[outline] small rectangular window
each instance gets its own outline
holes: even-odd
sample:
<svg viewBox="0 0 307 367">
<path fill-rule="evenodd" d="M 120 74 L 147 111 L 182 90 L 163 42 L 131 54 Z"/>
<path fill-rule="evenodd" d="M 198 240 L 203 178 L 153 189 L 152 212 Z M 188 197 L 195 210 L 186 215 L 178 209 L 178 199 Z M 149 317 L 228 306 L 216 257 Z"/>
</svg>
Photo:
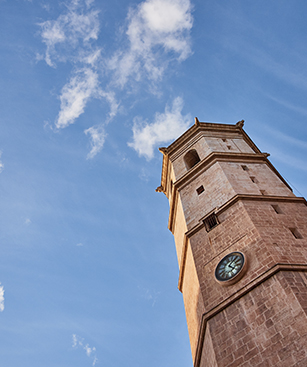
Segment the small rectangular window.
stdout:
<svg viewBox="0 0 307 367">
<path fill-rule="evenodd" d="M 223 143 L 224 142 L 227 142 L 227 139 L 226 138 L 222 138 Z"/>
<path fill-rule="evenodd" d="M 205 218 L 203 222 L 204 222 L 207 232 L 208 232 L 212 229 L 219 224 L 218 221 L 217 217 L 215 213 L 212 214 L 206 218 Z"/>
<path fill-rule="evenodd" d="M 296 228 L 289 228 L 289 229 L 294 237 L 297 239 L 300 239 L 304 238 L 302 236 Z"/>
<path fill-rule="evenodd" d="M 248 171 L 250 169 L 245 165 L 241 165 L 241 166 L 244 171 Z"/>
<path fill-rule="evenodd" d="M 256 178 L 252 176 L 250 176 L 250 178 L 253 183 L 257 183 L 258 182 Z"/>
<path fill-rule="evenodd" d="M 283 214 L 283 213 L 279 206 L 277 205 L 271 205 L 274 210 L 277 214 Z"/>
<path fill-rule="evenodd" d="M 228 150 L 231 150 L 231 146 L 229 145 L 227 145 Z"/>
<path fill-rule="evenodd" d="M 199 195 L 206 190 L 204 188 L 202 184 L 200 187 L 196 189 L 198 195 Z"/>
<path fill-rule="evenodd" d="M 262 195 L 266 195 L 267 194 L 265 190 L 260 190 L 260 192 Z"/>
</svg>

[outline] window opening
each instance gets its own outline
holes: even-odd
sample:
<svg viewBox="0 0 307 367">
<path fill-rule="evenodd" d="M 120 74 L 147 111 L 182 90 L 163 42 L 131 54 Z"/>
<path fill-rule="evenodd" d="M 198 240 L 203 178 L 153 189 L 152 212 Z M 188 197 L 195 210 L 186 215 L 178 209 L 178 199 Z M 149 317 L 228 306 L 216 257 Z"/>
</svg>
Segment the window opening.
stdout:
<svg viewBox="0 0 307 367">
<path fill-rule="evenodd" d="M 212 229 L 219 224 L 218 221 L 217 217 L 215 213 L 214 213 L 205 218 L 203 222 L 204 222 L 207 232 L 208 232 Z"/>
<path fill-rule="evenodd" d="M 249 171 L 249 168 L 245 165 L 241 165 L 242 169 L 245 171 Z"/>
<path fill-rule="evenodd" d="M 227 139 L 226 138 L 222 138 L 223 143 L 224 142 L 227 142 Z"/>
<path fill-rule="evenodd" d="M 231 146 L 229 145 L 227 145 L 228 150 L 231 150 Z"/>
<path fill-rule="evenodd" d="M 274 210 L 277 214 L 283 214 L 283 213 L 279 206 L 277 205 L 271 205 Z"/>
<path fill-rule="evenodd" d="M 260 190 L 260 191 L 262 195 L 266 195 L 267 194 L 265 190 Z"/>
<path fill-rule="evenodd" d="M 185 164 L 187 169 L 190 169 L 197 164 L 200 160 L 199 156 L 196 150 L 194 149 L 193 149 L 186 153 L 186 155 L 184 157 Z"/>
<path fill-rule="evenodd" d="M 250 176 L 250 178 L 253 183 L 257 183 L 258 182 L 256 178 L 252 176 Z"/>
<path fill-rule="evenodd" d="M 198 195 L 199 195 L 206 190 L 204 188 L 202 184 L 200 187 L 196 189 Z"/>
<path fill-rule="evenodd" d="M 297 229 L 298 228 L 289 228 L 289 229 L 294 237 L 297 239 L 301 239 L 303 238 L 302 236 Z"/>
</svg>

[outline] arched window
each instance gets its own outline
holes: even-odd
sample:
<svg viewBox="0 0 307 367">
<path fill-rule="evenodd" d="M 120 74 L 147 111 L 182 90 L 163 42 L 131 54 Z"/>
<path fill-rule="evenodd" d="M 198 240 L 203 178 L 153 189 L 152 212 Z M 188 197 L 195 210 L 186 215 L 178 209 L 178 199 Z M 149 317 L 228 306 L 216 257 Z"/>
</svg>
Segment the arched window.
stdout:
<svg viewBox="0 0 307 367">
<path fill-rule="evenodd" d="M 184 157 L 184 161 L 187 169 L 189 170 L 190 169 L 197 164 L 200 160 L 199 156 L 196 150 L 194 149 L 193 149 L 186 153 L 186 155 Z"/>
</svg>

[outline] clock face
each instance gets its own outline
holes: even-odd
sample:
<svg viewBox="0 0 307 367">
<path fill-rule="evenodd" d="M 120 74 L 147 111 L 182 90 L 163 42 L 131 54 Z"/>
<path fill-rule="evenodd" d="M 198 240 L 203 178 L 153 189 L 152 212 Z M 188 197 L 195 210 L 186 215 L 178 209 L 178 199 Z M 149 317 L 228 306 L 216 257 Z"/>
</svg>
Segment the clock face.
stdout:
<svg viewBox="0 0 307 367">
<path fill-rule="evenodd" d="M 224 257 L 219 263 L 216 268 L 215 272 L 215 276 L 218 281 L 221 282 L 227 282 L 237 277 L 242 270 L 245 262 L 245 259 L 243 254 L 239 252 L 232 252 Z"/>
</svg>

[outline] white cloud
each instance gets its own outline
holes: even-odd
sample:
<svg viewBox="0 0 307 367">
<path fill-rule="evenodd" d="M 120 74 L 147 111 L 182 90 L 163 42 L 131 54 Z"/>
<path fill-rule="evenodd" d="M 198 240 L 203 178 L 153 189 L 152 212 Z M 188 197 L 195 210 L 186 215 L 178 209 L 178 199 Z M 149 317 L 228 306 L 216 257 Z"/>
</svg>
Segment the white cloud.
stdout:
<svg viewBox="0 0 307 367">
<path fill-rule="evenodd" d="M 140 3 L 136 9 L 130 9 L 128 16 L 128 28 L 126 34 L 129 40 L 129 47 L 126 51 L 120 50 L 110 59 L 108 64 L 109 68 L 115 72 L 115 82 L 123 88 L 127 82 L 129 77 L 133 77 L 137 80 L 141 79 L 141 74 L 145 73 L 146 77 L 151 80 L 155 81 L 161 78 L 166 67 L 168 61 L 163 59 L 163 51 L 176 53 L 178 60 L 185 60 L 191 51 L 190 44 L 189 32 L 192 27 L 191 5 L 189 0 L 149 0 Z"/>
<path fill-rule="evenodd" d="M 61 107 L 56 124 L 56 128 L 64 128 L 73 123 L 84 111 L 86 104 L 91 97 L 97 94 L 98 84 L 98 76 L 96 72 L 89 68 L 85 68 L 78 71 L 71 79 L 63 88 L 60 98 L 61 103 Z"/>
<path fill-rule="evenodd" d="M 4 287 L 2 286 L 0 286 L 0 312 L 3 312 L 4 310 Z"/>
<path fill-rule="evenodd" d="M 91 41 L 97 40 L 99 31 L 98 11 L 90 10 L 93 0 L 72 0 L 66 4 L 67 11 L 55 20 L 50 20 L 40 24 L 42 30 L 41 34 L 43 41 L 46 45 L 46 49 L 45 60 L 49 66 L 55 66 L 55 61 L 60 61 L 64 62 L 69 61 L 75 63 L 75 70 L 68 83 L 63 87 L 59 98 L 61 103 L 59 113 L 57 118 L 55 124 L 58 129 L 64 128 L 74 123 L 77 118 L 83 113 L 88 102 L 92 98 L 105 98 L 111 108 L 108 116 L 105 121 L 107 124 L 117 113 L 119 103 L 117 103 L 114 91 L 107 92 L 102 90 L 99 86 L 99 78 L 97 69 L 101 60 L 101 49 L 94 48 Z M 90 135 L 92 148 L 87 158 L 92 158 L 102 149 L 104 141 L 106 135 L 102 127 L 97 127 L 93 126 L 84 132 Z"/>
<path fill-rule="evenodd" d="M 4 165 L 2 161 L 0 160 L 0 173 L 3 171 L 4 167 Z M 2 153 L 0 150 L 0 159 L 1 157 Z"/>
<path fill-rule="evenodd" d="M 94 347 L 90 347 L 89 344 L 84 344 L 84 339 L 80 337 L 75 334 L 73 334 L 72 337 L 72 347 L 75 348 L 81 347 L 81 348 L 85 350 L 86 355 L 91 358 L 93 358 L 93 360 L 92 367 L 93 365 L 94 367 L 98 360 L 96 354 L 96 348 Z"/>
<path fill-rule="evenodd" d="M 91 348 L 87 343 L 84 347 L 85 351 L 86 351 L 86 355 L 89 357 L 90 357 L 92 353 L 96 351 L 96 348 L 94 347 Z"/>
<path fill-rule="evenodd" d="M 98 40 L 100 29 L 98 11 L 93 8 L 94 0 L 71 0 L 63 3 L 66 10 L 54 20 L 48 20 L 40 24 L 42 41 L 46 44 L 45 54 L 37 59 L 44 59 L 49 66 L 55 67 L 57 62 L 69 62 L 73 64 L 74 71 L 66 85 L 62 88 L 60 96 L 60 110 L 55 123 L 56 128 L 61 129 L 73 124 L 76 120 L 85 110 L 87 104 L 91 98 L 101 98 L 106 100 L 109 105 L 110 110 L 102 124 L 90 127 L 84 131 L 91 138 L 91 151 L 87 154 L 88 159 L 93 158 L 103 147 L 106 136 L 104 128 L 118 113 L 120 104 L 116 97 L 116 91 L 118 87 L 123 88 L 128 86 L 127 82 L 133 80 L 139 82 L 149 79 L 151 91 L 155 91 L 157 83 L 162 77 L 171 60 L 183 61 L 191 53 L 190 36 L 193 20 L 191 13 L 192 9 L 190 0 L 147 0 L 142 2 L 135 8 L 128 10 L 125 47 L 120 46 L 108 59 L 103 59 L 101 49 L 94 44 Z M 130 145 L 149 159 L 153 156 L 153 145 L 163 141 L 172 139 L 186 124 L 178 108 L 182 100 L 176 99 L 171 113 L 166 110 L 164 114 L 157 114 L 155 124 L 142 127 L 135 119 L 134 128 L 134 140 Z M 163 117 L 167 119 L 163 122 L 156 120 Z M 163 131 L 164 124 L 168 125 L 167 131 Z M 103 77 L 105 86 L 101 88 Z M 149 146 L 143 146 L 149 142 Z"/>
<path fill-rule="evenodd" d="M 110 111 L 105 121 L 106 124 L 110 122 L 116 115 L 120 104 L 118 103 L 116 99 L 115 92 L 108 92 L 101 90 L 99 90 L 99 95 L 104 98 L 105 98 L 107 102 L 108 102 L 110 107 Z"/>
<path fill-rule="evenodd" d="M 72 337 L 72 342 L 73 340 L 72 346 L 73 348 L 77 347 L 78 343 L 78 340 L 76 334 L 73 334 Z"/>
<path fill-rule="evenodd" d="M 90 135 L 91 141 L 91 151 L 87 154 L 87 159 L 92 159 L 96 154 L 100 152 L 103 147 L 105 141 L 106 135 L 105 131 L 102 125 L 98 125 L 100 126 L 93 126 L 85 130 L 84 132 L 86 135 Z"/>
<path fill-rule="evenodd" d="M 177 32 L 183 31 L 192 27 L 191 6 L 190 2 L 185 0 L 148 0 L 140 5 L 139 13 L 147 27 L 159 37 L 163 34 L 175 41 L 176 41 L 175 37 Z M 184 48 L 189 46 L 187 45 L 181 49 L 181 47 L 175 47 L 176 52 L 178 48 L 182 52 L 188 51 Z"/>
<path fill-rule="evenodd" d="M 133 142 L 127 144 L 137 151 L 140 156 L 144 156 L 149 160 L 154 156 L 154 147 L 158 144 L 168 142 L 177 138 L 188 128 L 191 123 L 191 119 L 190 115 L 183 116 L 181 112 L 183 105 L 183 100 L 178 96 L 173 102 L 171 111 L 167 105 L 164 113 L 156 113 L 154 123 L 149 123 L 145 122 L 140 118 L 135 118 L 133 128 Z"/>
<path fill-rule="evenodd" d="M 31 220 L 28 218 L 26 218 L 24 224 L 25 222 L 25 225 L 29 226 L 31 224 Z"/>
<path fill-rule="evenodd" d="M 91 49 L 90 41 L 97 40 L 99 31 L 98 11 L 90 10 L 91 1 L 72 1 L 66 4 L 67 11 L 59 16 L 56 20 L 50 20 L 40 23 L 41 29 L 42 29 L 41 34 L 43 41 L 46 45 L 45 61 L 50 66 L 55 66 L 55 60 L 65 61 L 68 59 L 72 59 L 78 58 L 78 50 L 81 44 L 83 51 L 87 47 Z M 77 55 L 72 51 L 77 50 Z"/>
</svg>

